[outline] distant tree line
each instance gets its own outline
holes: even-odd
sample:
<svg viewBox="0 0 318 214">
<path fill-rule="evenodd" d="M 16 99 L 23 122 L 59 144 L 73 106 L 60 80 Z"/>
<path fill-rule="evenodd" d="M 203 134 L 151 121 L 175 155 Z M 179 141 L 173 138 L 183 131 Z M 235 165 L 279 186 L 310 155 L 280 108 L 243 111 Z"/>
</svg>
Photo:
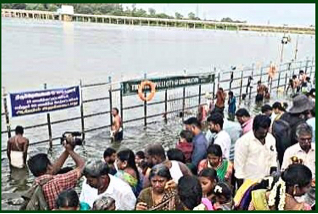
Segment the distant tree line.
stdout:
<svg viewBox="0 0 318 214">
<path fill-rule="evenodd" d="M 161 18 L 164 19 L 175 19 L 202 20 L 194 14 L 196 13 L 190 12 L 186 18 L 181 14 L 176 11 L 175 16 L 170 16 L 164 13 L 157 13 L 155 9 L 149 7 L 148 11 L 140 8 L 138 9 L 134 3 L 131 8 L 127 7 L 124 8 L 122 4 L 66 4 L 69 5 L 73 5 L 75 13 L 83 14 L 106 15 L 122 16 L 139 17 Z M 56 12 L 60 8 L 62 4 L 49 4 L 41 3 L 37 4 L 25 3 L 13 3 L 11 4 L 2 4 L 2 9 L 11 9 L 34 10 L 49 11 Z M 231 22 L 242 23 L 246 21 L 233 20 L 228 17 L 222 19 L 221 22 Z"/>
</svg>

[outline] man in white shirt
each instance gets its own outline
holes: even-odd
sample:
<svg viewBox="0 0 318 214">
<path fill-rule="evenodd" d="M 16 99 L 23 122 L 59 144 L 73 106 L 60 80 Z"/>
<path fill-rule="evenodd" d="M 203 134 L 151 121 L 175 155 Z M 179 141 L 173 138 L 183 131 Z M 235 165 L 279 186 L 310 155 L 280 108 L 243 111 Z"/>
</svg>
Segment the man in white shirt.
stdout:
<svg viewBox="0 0 318 214">
<path fill-rule="evenodd" d="M 109 168 L 105 162 L 101 161 L 92 161 L 88 163 L 84 169 L 83 173 L 86 179 L 84 181 L 82 186 L 82 190 L 80 196 L 80 202 L 85 202 L 93 207 L 94 200 L 95 201 L 103 196 L 109 196 L 115 200 L 116 210 L 134 210 L 136 202 L 136 198 L 130 186 L 119 178 L 113 176 L 109 174 Z"/>
<path fill-rule="evenodd" d="M 238 184 L 239 186 L 243 183 L 244 179 L 249 179 L 256 180 L 261 179 L 269 175 L 273 172 L 277 170 L 277 160 L 276 143 L 275 139 L 268 131 L 270 127 L 271 122 L 270 118 L 264 115 L 258 115 L 254 118 L 253 125 L 253 130 L 247 133 L 237 140 L 235 145 L 234 166 L 235 172 L 235 176 L 238 180 Z"/>
<path fill-rule="evenodd" d="M 301 123 L 303 124 L 298 125 L 296 129 L 296 136 L 297 138 L 299 143 L 296 144 L 286 149 L 283 160 L 282 166 L 282 170 L 285 170 L 288 166 L 294 162 L 305 164 L 311 171 L 314 179 L 315 177 L 315 144 L 311 143 L 312 137 L 312 130 L 311 126 L 306 123 Z"/>
<path fill-rule="evenodd" d="M 226 131 L 223 130 L 223 122 L 224 124 L 223 116 L 219 113 L 212 113 L 212 115 L 207 119 L 209 127 L 209 129 L 212 133 L 216 133 L 215 137 L 214 138 L 213 144 L 216 144 L 220 146 L 222 150 L 223 157 L 224 157 L 229 160 L 231 144 L 231 139 L 229 135 Z"/>
</svg>

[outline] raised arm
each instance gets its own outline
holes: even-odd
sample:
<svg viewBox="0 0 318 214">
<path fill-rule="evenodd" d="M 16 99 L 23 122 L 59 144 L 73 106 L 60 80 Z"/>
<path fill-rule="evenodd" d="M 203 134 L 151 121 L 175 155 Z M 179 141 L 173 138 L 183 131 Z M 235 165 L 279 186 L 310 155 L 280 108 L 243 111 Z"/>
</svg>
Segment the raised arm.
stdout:
<svg viewBox="0 0 318 214">
<path fill-rule="evenodd" d="M 52 166 L 53 168 L 52 174 L 54 175 L 57 174 L 64 164 L 69 155 L 69 153 L 65 150 L 60 156 L 54 163 Z"/>
<path fill-rule="evenodd" d="M 85 164 L 85 160 L 79 155 L 75 152 L 74 151 L 74 147 L 68 144 L 66 145 L 65 146 L 65 147 L 69 155 L 71 156 L 75 163 L 77 168 L 75 169 L 78 171 L 77 176 L 77 178 L 80 178 L 82 176 L 82 172 L 84 168 Z"/>
</svg>

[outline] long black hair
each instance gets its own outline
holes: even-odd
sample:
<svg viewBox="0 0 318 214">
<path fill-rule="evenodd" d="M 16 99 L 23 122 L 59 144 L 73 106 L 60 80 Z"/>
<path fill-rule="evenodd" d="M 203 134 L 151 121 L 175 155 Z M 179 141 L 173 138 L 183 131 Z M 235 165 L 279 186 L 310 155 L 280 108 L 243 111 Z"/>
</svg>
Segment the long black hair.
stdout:
<svg viewBox="0 0 318 214">
<path fill-rule="evenodd" d="M 139 173 L 139 172 L 136 165 L 135 160 L 135 155 L 133 151 L 129 149 L 124 149 L 126 150 L 122 150 L 117 153 L 117 155 L 118 159 L 122 161 L 122 162 L 126 161 L 127 163 L 127 167 L 129 167 L 133 169 L 135 171 L 137 179 L 138 179 L 138 181 L 140 180 Z"/>
</svg>

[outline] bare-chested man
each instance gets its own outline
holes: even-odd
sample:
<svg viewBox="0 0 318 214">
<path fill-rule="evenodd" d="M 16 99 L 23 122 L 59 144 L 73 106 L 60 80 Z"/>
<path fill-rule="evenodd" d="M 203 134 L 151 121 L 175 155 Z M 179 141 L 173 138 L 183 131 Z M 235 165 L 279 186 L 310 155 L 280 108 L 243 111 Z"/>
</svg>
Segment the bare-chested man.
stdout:
<svg viewBox="0 0 318 214">
<path fill-rule="evenodd" d="M 123 138 L 123 134 L 121 118 L 119 115 L 119 110 L 117 108 L 113 108 L 112 111 L 113 119 L 113 123 L 111 128 L 111 132 L 112 140 L 115 141 L 121 141 Z"/>
<path fill-rule="evenodd" d="M 23 137 L 24 130 L 22 126 L 17 126 L 15 130 L 15 136 L 10 138 L 8 141 L 7 146 L 7 154 L 9 161 L 10 165 L 17 168 L 24 168 L 26 165 L 27 153 L 29 144 L 29 140 L 27 138 Z"/>
</svg>

